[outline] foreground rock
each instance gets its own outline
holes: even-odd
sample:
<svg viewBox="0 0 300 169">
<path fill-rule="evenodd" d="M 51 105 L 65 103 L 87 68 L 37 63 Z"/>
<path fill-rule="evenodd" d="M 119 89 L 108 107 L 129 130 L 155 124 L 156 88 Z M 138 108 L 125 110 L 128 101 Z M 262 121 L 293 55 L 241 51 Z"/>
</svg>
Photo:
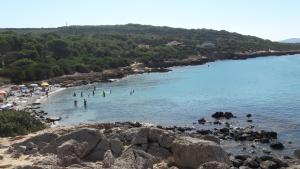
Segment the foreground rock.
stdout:
<svg viewBox="0 0 300 169">
<path fill-rule="evenodd" d="M 202 167 L 206 168 L 214 166 L 222 167 L 231 165 L 228 154 L 214 141 L 209 141 L 210 137 L 206 136 L 205 138 L 182 134 L 182 135 L 172 131 L 153 127 L 141 127 L 138 125 L 129 123 L 123 125 L 118 123 L 114 125 L 104 125 L 84 127 L 80 127 L 70 130 L 63 130 L 58 132 L 41 134 L 19 143 L 14 144 L 11 148 L 10 155 L 17 151 L 19 156 L 14 158 L 18 158 L 26 154 L 27 151 L 32 150 L 30 158 L 34 157 L 38 159 L 30 166 L 33 168 L 101 168 L 124 169 L 146 169 L 160 166 L 167 169 L 170 168 L 174 169 L 179 168 L 197 168 Z M 23 168 L 29 167 L 24 165 Z"/>
</svg>

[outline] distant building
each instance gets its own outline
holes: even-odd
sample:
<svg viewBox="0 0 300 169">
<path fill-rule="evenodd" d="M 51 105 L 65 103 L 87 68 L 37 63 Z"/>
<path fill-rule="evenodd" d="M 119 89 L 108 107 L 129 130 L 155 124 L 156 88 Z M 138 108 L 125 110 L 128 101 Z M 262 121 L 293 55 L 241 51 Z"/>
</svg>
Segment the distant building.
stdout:
<svg viewBox="0 0 300 169">
<path fill-rule="evenodd" d="M 165 45 L 168 46 L 179 46 L 183 44 L 183 43 L 176 41 L 173 41 L 169 42 Z"/>
</svg>

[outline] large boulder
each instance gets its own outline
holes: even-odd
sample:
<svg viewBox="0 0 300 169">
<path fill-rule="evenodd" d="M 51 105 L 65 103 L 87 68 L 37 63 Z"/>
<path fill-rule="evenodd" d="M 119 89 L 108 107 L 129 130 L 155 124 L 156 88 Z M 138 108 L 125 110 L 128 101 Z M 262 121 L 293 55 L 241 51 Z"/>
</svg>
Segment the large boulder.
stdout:
<svg viewBox="0 0 300 169">
<path fill-rule="evenodd" d="M 18 143 L 13 145 L 14 147 L 20 145 L 28 145 L 28 143 L 32 143 L 36 145 L 39 150 L 40 150 L 46 146 L 47 144 L 56 139 L 60 136 L 59 135 L 54 133 L 44 133 L 39 135 L 38 135 L 30 138 L 24 141 L 25 142 Z"/>
<path fill-rule="evenodd" d="M 155 163 L 155 158 L 151 155 L 143 151 L 133 149 L 129 148 L 118 158 L 116 159 L 114 163 L 111 167 L 111 169 L 146 169 L 153 168 L 153 164 Z"/>
<path fill-rule="evenodd" d="M 114 163 L 115 159 L 111 151 L 112 150 L 109 150 L 105 152 L 104 157 L 103 163 L 103 167 L 108 168 L 110 168 Z"/>
<path fill-rule="evenodd" d="M 300 159 L 300 149 L 298 149 L 294 151 L 294 154 L 296 158 Z"/>
<path fill-rule="evenodd" d="M 57 147 L 61 145 L 65 142 L 71 140 L 71 139 L 76 141 L 80 143 L 85 142 L 87 142 L 88 147 L 86 149 L 87 152 L 89 152 L 94 149 L 99 142 L 104 138 L 103 134 L 101 133 L 97 130 L 96 129 L 84 128 L 85 129 L 80 129 L 70 133 L 64 135 L 59 137 L 51 142 L 40 151 L 40 153 L 44 154 L 45 153 L 51 153 L 55 154 L 56 152 Z"/>
<path fill-rule="evenodd" d="M 217 162 L 215 161 L 210 161 L 212 162 L 207 162 L 203 164 L 198 168 L 201 169 L 230 169 L 230 166 L 228 164 L 224 163 Z"/>
<path fill-rule="evenodd" d="M 148 138 L 150 142 L 158 142 L 160 145 L 161 146 L 165 148 L 169 148 L 171 147 L 173 142 L 175 138 L 174 134 L 164 130 L 156 128 L 150 128 Z"/>
<path fill-rule="evenodd" d="M 91 161 L 102 161 L 104 158 L 105 152 L 110 149 L 110 144 L 108 140 L 106 139 L 108 138 L 103 137 L 100 143 L 99 142 L 96 146 L 90 153 L 86 158 L 86 160 Z"/>
<path fill-rule="evenodd" d="M 172 150 L 174 158 L 175 163 L 179 166 L 189 168 L 198 168 L 201 164 L 212 161 L 215 161 L 223 163 L 230 164 L 230 161 L 228 156 L 226 152 L 217 144 L 213 142 L 189 137 L 182 137 L 175 140 L 174 141 L 172 146 Z"/>
<path fill-rule="evenodd" d="M 120 155 L 124 148 L 123 143 L 118 139 L 114 139 L 110 140 L 110 145 L 112 153 L 115 157 L 118 157 Z"/>
<path fill-rule="evenodd" d="M 145 128 L 147 127 L 144 128 L 140 128 L 136 134 L 131 141 L 131 144 L 147 144 L 148 142 L 148 138 L 149 128 Z"/>
</svg>

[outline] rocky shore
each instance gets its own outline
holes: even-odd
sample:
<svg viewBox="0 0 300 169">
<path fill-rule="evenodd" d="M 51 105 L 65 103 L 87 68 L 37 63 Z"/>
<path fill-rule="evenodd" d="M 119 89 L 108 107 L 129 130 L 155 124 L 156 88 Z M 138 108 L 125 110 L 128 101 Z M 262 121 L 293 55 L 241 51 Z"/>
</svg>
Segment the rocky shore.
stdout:
<svg viewBox="0 0 300 169">
<path fill-rule="evenodd" d="M 139 169 L 146 169 L 150 168 L 159 169 L 231 169 L 239 168 L 241 169 L 256 168 L 268 169 L 287 168 L 296 168 L 299 164 L 299 152 L 295 151 L 295 156 L 278 157 L 273 155 L 244 155 L 228 153 L 222 147 L 220 139 L 212 134 L 202 134 L 198 132 L 191 132 L 189 128 L 176 127 L 146 126 L 139 123 L 124 122 L 124 123 L 87 124 L 78 126 L 49 129 L 33 134 L 19 138 L 13 138 L 5 142 L 1 139 L 1 156 L 2 161 L 0 167 L 24 169 L 61 168 L 87 168 Z"/>
</svg>

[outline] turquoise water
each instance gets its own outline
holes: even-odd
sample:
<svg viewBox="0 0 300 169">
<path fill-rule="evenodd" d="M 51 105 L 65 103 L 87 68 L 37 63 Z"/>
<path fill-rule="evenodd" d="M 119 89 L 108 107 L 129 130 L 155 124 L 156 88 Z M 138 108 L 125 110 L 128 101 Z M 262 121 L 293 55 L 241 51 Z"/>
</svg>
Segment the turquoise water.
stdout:
<svg viewBox="0 0 300 169">
<path fill-rule="evenodd" d="M 276 130 L 280 132 L 281 137 L 288 141 L 300 142 L 300 55 L 292 55 L 294 56 L 271 57 L 267 57 L 244 60 L 236 60 L 220 61 L 198 66 L 176 67 L 171 72 L 165 73 L 155 73 L 136 75 L 132 75 L 113 83 L 104 83 L 96 84 L 97 88 L 95 96 L 92 96 L 93 85 L 70 88 L 58 93 L 51 97 L 42 105 L 42 109 L 54 116 L 62 116 L 62 124 L 77 124 L 83 122 L 104 122 L 127 121 L 136 121 L 167 125 L 191 125 L 202 117 L 209 118 L 212 113 L 216 111 L 230 111 L 239 117 L 237 120 L 242 126 L 246 120 L 245 116 L 248 112 L 253 114 L 253 124 L 260 128 Z M 87 109 L 83 108 L 83 98 L 79 97 L 82 90 L 87 101 Z M 74 107 L 74 97 L 72 96 L 75 91 L 77 93 L 78 107 Z M 102 89 L 107 91 L 106 97 L 102 97 Z M 130 95 L 130 91 L 134 89 L 134 94 Z M 109 90 L 113 91 L 109 95 Z"/>
</svg>

